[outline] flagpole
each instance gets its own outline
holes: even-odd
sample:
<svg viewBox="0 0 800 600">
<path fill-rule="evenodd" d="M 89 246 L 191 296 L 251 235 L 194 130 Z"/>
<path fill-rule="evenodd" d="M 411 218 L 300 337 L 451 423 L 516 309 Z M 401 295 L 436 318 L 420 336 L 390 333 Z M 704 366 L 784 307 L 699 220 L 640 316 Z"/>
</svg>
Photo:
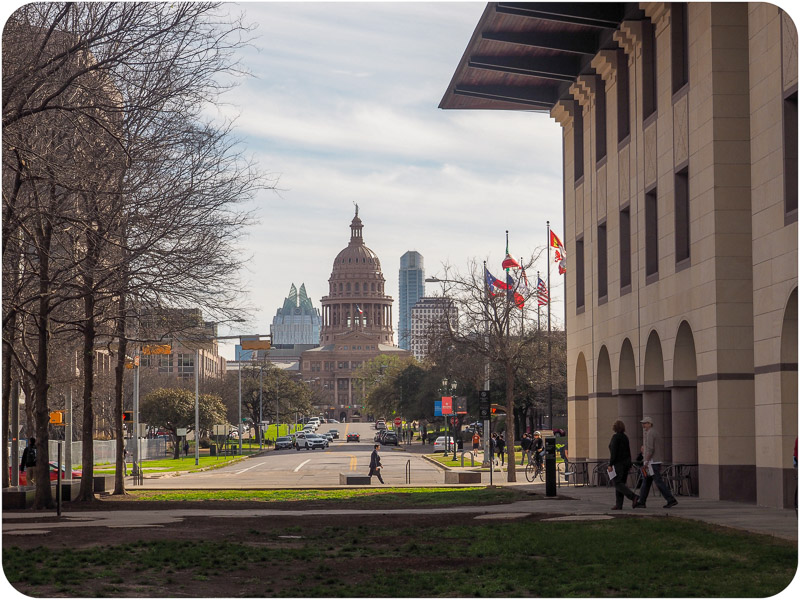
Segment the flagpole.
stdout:
<svg viewBox="0 0 800 600">
<path fill-rule="evenodd" d="M 552 297 L 550 279 L 550 243 L 551 245 L 549 219 L 547 222 L 547 240 L 548 244 L 547 249 L 548 256 L 547 265 L 547 276 L 548 298 L 547 308 L 548 316 L 547 320 L 548 322 L 548 393 L 549 429 L 553 429 L 552 389 L 552 371 L 551 348 L 551 301 Z"/>
<path fill-rule="evenodd" d="M 537 291 L 536 295 L 537 297 L 537 331 L 541 331 L 541 324 L 540 305 L 539 301 L 540 291 L 538 288 L 538 283 L 540 279 L 540 271 L 537 271 L 536 287 Z"/>
</svg>

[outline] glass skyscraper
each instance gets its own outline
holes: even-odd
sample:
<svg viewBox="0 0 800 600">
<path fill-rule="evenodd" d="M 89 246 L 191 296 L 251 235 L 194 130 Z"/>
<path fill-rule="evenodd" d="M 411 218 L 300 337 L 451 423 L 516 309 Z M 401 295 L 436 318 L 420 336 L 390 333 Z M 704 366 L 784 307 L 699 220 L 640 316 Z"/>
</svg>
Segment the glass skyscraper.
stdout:
<svg viewBox="0 0 800 600">
<path fill-rule="evenodd" d="M 424 260 L 421 254 L 415 251 L 407 251 L 400 259 L 399 282 L 399 311 L 398 346 L 409 351 L 411 344 L 411 309 L 424 294 L 425 277 L 424 272 Z"/>
</svg>

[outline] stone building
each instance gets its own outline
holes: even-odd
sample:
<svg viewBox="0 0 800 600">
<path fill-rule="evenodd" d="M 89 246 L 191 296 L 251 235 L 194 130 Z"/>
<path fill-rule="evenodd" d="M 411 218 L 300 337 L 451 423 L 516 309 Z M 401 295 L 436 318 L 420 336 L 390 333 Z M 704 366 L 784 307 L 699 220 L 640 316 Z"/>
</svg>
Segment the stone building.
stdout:
<svg viewBox="0 0 800 600">
<path fill-rule="evenodd" d="M 797 31 L 788 14 L 767 3 L 697 3 L 489 3 L 442 102 L 442 107 L 547 111 L 563 130 L 564 241 L 569 262 L 566 284 L 569 454 L 574 458 L 604 460 L 614 419 L 625 421 L 635 449 L 641 440 L 640 418 L 650 415 L 663 436 L 665 462 L 687 465 L 691 486 L 703 497 L 788 507 L 792 505 L 796 482 L 791 459 L 797 424 Z"/>
<path fill-rule="evenodd" d="M 362 233 L 363 226 L 357 211 L 350 225 L 351 235 L 349 244 L 334 259 L 328 294 L 321 299 L 322 315 L 320 346 L 303 352 L 301 358 L 301 375 L 317 392 L 315 396 L 319 413 L 341 420 L 356 421 L 365 418 L 362 391 L 353 375 L 363 362 L 382 354 L 410 356 L 408 352 L 393 345 L 392 312 L 393 299 L 385 294 L 385 281 L 378 256 L 364 244 Z"/>
</svg>

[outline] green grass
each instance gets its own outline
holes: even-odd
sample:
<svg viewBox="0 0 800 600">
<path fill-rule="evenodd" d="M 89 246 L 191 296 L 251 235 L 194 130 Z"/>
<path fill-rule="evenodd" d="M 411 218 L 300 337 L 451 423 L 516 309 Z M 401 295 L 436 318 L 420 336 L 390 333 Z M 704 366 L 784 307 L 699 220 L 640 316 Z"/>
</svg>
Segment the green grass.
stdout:
<svg viewBox="0 0 800 600">
<path fill-rule="evenodd" d="M 322 501 L 334 503 L 355 502 L 377 506 L 401 503 L 405 506 L 430 506 L 458 504 L 463 505 L 477 504 L 508 503 L 522 498 L 529 499 L 527 495 L 513 489 L 501 488 L 471 487 L 467 488 L 428 488 L 330 489 L 224 490 L 134 490 L 129 492 L 124 499 L 138 501 L 239 501 L 246 500 L 281 503 L 306 501 Z"/>
<path fill-rule="evenodd" d="M 36 596 L 36 589 L 44 585 L 85 590 L 88 584 L 96 595 L 105 594 L 120 584 L 120 575 L 141 585 L 146 595 L 170 595 L 164 583 L 230 581 L 229 595 L 290 595 L 302 577 L 302 596 L 343 597 L 612 597 L 769 597 L 783 590 L 796 574 L 797 544 L 674 518 L 622 518 L 605 521 L 571 523 L 524 521 L 510 523 L 467 521 L 462 524 L 418 529 L 411 520 L 403 527 L 378 527 L 361 524 L 348 527 L 323 527 L 309 523 L 260 533 L 257 523 L 243 542 L 179 541 L 162 540 L 89 549 L 3 548 L 3 566 L 9 581 L 25 593 Z M 291 540 L 281 539 L 281 535 L 302 536 Z"/>
<path fill-rule="evenodd" d="M 171 458 L 152 460 L 147 460 L 142 462 L 142 470 L 146 473 L 186 471 L 194 471 L 225 466 L 237 461 L 242 460 L 243 456 L 222 456 L 214 457 L 201 455 L 199 458 L 199 464 L 195 466 L 195 457 L 191 454 L 187 457 L 181 457 L 177 459 Z M 94 470 L 94 474 L 113 473 L 115 470 L 114 465 L 105 465 L 103 466 L 96 466 Z M 129 473 L 131 469 L 131 464 L 129 461 L 128 467 Z M 245 447 L 245 456 L 248 450 Z"/>
</svg>

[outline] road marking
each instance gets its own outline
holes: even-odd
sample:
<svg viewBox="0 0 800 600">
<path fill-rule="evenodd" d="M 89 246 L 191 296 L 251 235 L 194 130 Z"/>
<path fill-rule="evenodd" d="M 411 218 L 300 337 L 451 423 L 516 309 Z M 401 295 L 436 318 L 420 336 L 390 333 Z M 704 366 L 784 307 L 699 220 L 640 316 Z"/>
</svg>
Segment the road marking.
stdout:
<svg viewBox="0 0 800 600">
<path fill-rule="evenodd" d="M 262 466 L 267 463 L 262 462 L 246 468 L 242 470 L 238 471 L 233 474 L 238 475 L 255 468 L 261 466 Z"/>
<path fill-rule="evenodd" d="M 357 461 L 357 457 L 354 455 L 350 455 L 350 461 L 349 470 L 352 471 L 356 471 Z"/>
<path fill-rule="evenodd" d="M 297 472 L 305 465 L 309 462 L 310 462 L 310 459 L 308 459 L 302 463 L 296 467 L 296 468 L 292 471 L 296 473 Z"/>
</svg>

